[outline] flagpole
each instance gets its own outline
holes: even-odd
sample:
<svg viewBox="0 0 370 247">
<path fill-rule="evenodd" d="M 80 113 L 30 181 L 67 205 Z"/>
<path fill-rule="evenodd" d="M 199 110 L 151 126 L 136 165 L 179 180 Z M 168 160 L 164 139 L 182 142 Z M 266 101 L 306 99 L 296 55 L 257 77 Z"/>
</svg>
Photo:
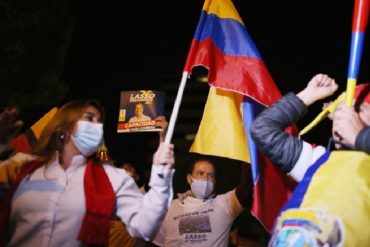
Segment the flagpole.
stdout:
<svg viewBox="0 0 370 247">
<path fill-rule="evenodd" d="M 170 144 L 173 135 L 174 129 L 175 124 L 177 119 L 178 113 L 181 103 L 183 94 L 185 87 L 187 81 L 188 73 L 187 71 L 184 71 L 182 75 L 182 76 L 179 88 L 177 94 L 172 112 L 169 123 L 164 142 L 166 144 Z M 164 166 L 160 166 L 160 169 L 158 175 L 163 178 L 163 172 Z"/>
<path fill-rule="evenodd" d="M 346 106 L 351 107 L 357 81 L 358 74 L 359 70 L 363 47 L 365 32 L 368 20 L 369 8 L 369 0 L 355 0 L 355 3 L 353 17 L 352 30 L 351 45 L 349 66 L 348 71 L 348 75 L 346 93 Z"/>
<path fill-rule="evenodd" d="M 172 112 L 169 123 L 168 130 L 167 130 L 164 142 L 165 144 L 169 144 L 171 143 L 172 135 L 173 137 L 174 128 L 177 118 L 179 109 L 182 99 L 183 94 L 187 80 L 188 72 L 186 71 L 184 71 L 182 75 L 182 77 L 179 88 L 177 94 Z"/>
</svg>

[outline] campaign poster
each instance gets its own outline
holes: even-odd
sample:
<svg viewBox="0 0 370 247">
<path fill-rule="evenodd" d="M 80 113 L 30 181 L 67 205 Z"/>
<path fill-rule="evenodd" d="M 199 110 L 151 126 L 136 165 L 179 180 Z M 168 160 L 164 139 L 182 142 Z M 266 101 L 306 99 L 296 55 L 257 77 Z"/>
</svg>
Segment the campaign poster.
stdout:
<svg viewBox="0 0 370 247">
<path fill-rule="evenodd" d="M 160 91 L 146 90 L 138 90 L 136 91 L 122 91 L 120 97 L 120 106 L 118 120 L 118 125 L 117 132 L 119 133 L 138 132 L 159 131 L 163 130 L 159 124 L 159 117 L 164 116 L 164 92 Z"/>
</svg>

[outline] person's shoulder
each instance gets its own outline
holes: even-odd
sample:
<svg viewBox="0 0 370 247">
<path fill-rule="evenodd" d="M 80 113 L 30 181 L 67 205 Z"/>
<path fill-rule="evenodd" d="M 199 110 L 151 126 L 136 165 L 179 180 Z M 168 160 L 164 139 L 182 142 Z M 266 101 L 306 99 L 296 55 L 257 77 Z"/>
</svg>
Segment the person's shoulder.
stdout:
<svg viewBox="0 0 370 247">
<path fill-rule="evenodd" d="M 170 204 L 167 211 L 167 215 L 171 215 L 175 213 L 183 206 L 185 205 L 183 204 L 178 200 L 180 199 L 173 199 Z"/>
<path fill-rule="evenodd" d="M 236 191 L 235 188 L 231 190 L 222 194 L 218 194 L 212 199 L 217 200 L 229 200 L 230 197 L 235 196 L 236 196 L 235 191 Z"/>
<path fill-rule="evenodd" d="M 178 205 L 181 204 L 180 200 L 177 198 L 175 199 L 174 199 L 171 201 L 170 208 L 176 206 L 174 205 Z"/>
<path fill-rule="evenodd" d="M 119 189 L 124 187 L 126 189 L 131 188 L 129 189 L 134 189 L 141 193 L 134 180 L 124 169 L 120 168 L 118 168 L 109 164 L 103 164 L 104 169 L 115 191 Z"/>
<path fill-rule="evenodd" d="M 108 176 L 118 177 L 123 178 L 129 177 L 129 176 L 125 170 L 121 168 L 118 168 L 114 166 L 113 165 L 108 163 L 106 163 L 102 164 L 103 167 Z"/>
<path fill-rule="evenodd" d="M 3 166 L 9 166 L 20 167 L 28 163 L 37 159 L 37 156 L 31 154 L 19 152 L 17 153 L 5 160 L 1 161 L 0 165 Z"/>
<path fill-rule="evenodd" d="M 236 188 L 234 188 L 230 190 L 223 193 L 219 194 L 216 195 L 215 198 L 220 197 L 226 196 L 231 194 L 234 193 L 235 193 Z"/>
</svg>

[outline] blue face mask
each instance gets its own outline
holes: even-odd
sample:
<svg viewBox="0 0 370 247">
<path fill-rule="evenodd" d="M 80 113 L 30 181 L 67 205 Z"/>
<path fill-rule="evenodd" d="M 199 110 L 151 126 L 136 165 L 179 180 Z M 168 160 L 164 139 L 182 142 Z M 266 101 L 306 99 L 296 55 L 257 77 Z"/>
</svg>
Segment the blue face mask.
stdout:
<svg viewBox="0 0 370 247">
<path fill-rule="evenodd" d="M 101 123 L 95 123 L 87 121 L 81 121 L 81 120 L 77 122 L 77 131 L 75 134 L 71 136 L 71 138 L 73 142 L 79 151 L 86 157 L 91 155 L 97 151 L 102 144 L 103 136 L 103 124 Z"/>
</svg>

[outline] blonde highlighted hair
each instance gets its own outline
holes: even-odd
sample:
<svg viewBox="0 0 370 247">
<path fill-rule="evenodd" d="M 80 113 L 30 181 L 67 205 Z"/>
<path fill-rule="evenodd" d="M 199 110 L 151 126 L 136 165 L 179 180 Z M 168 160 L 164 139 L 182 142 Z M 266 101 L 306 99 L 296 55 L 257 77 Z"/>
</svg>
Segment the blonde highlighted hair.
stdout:
<svg viewBox="0 0 370 247">
<path fill-rule="evenodd" d="M 56 151 L 63 153 L 64 143 L 70 138 L 69 133 L 72 132 L 75 125 L 82 115 L 88 106 L 92 106 L 98 109 L 101 115 L 101 122 L 104 122 L 104 111 L 99 101 L 92 99 L 77 99 L 69 102 L 63 105 L 53 117 L 46 126 L 42 132 L 33 153 L 43 158 L 44 161 L 47 162 L 51 160 L 54 155 Z"/>
</svg>

